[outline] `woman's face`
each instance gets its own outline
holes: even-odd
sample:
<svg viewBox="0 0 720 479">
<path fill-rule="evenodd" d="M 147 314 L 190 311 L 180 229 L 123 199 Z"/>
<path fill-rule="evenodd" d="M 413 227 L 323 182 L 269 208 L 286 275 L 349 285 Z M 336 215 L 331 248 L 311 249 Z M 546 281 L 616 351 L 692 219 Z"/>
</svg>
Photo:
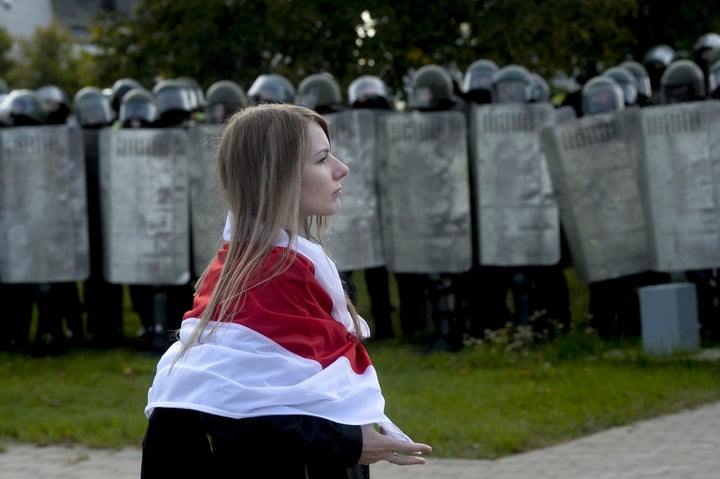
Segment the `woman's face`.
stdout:
<svg viewBox="0 0 720 479">
<path fill-rule="evenodd" d="M 313 215 L 320 216 L 331 216 L 340 210 L 340 196 L 343 189 L 339 181 L 349 173 L 348 167 L 331 154 L 329 141 L 322 128 L 315 121 L 309 121 L 307 128 L 309 137 L 308 150 L 304 161 L 301 184 L 300 213 L 300 222 Z"/>
</svg>

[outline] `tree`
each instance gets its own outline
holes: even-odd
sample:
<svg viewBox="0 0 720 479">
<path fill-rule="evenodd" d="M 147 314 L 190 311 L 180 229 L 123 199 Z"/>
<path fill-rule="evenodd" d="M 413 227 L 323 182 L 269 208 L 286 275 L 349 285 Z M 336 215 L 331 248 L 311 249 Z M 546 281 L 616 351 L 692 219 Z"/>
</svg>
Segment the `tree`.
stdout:
<svg viewBox="0 0 720 479">
<path fill-rule="evenodd" d="M 190 76 L 206 87 L 217 80 L 232 79 L 247 89 L 258 75 L 272 72 L 285 75 L 296 85 L 304 76 L 321 71 L 327 71 L 342 77 L 351 64 L 345 54 L 355 39 L 356 16 L 349 3 L 326 0 L 303 2 L 279 0 L 251 1 L 188 0 L 183 2 L 160 0 L 139 0 L 135 16 L 123 18 L 114 13 L 101 15 L 92 30 L 93 40 L 101 52 L 97 59 L 104 84 L 110 84 L 120 77 L 134 77 L 149 88 L 160 78 Z"/>
<path fill-rule="evenodd" d="M 11 59 L 10 55 L 13 44 L 12 39 L 7 30 L 0 26 L 0 78 L 7 80 L 6 76 L 13 66 L 15 62 Z"/>
<path fill-rule="evenodd" d="M 588 77 L 629 58 L 639 60 L 652 45 L 663 42 L 687 50 L 702 33 L 720 30 L 720 15 L 709 5 L 698 2 L 681 2 L 672 5 L 648 0 L 546 0 L 440 0 L 422 3 L 412 0 L 381 1 L 283 0 L 139 0 L 135 14 L 130 19 L 111 14 L 103 15 L 93 29 L 93 39 L 101 53 L 97 59 L 102 83 L 108 85 L 118 78 L 130 75 L 149 87 L 160 77 L 191 76 L 206 88 L 214 81 L 231 78 L 247 89 L 258 75 L 273 72 L 285 75 L 296 85 L 306 76 L 323 70 L 333 74 L 343 88 L 360 74 L 377 74 L 397 92 L 402 92 L 410 72 L 429 62 L 456 67 L 461 73 L 475 59 L 488 58 L 501 65 L 520 64 L 550 79 L 559 73 Z"/>
<path fill-rule="evenodd" d="M 68 100 L 72 101 L 72 95 L 85 84 L 89 76 L 85 74 L 92 65 L 91 61 L 83 54 L 78 45 L 73 39 L 70 31 L 54 21 L 46 28 L 36 28 L 34 35 L 28 39 L 18 39 L 18 46 L 19 54 L 14 66 L 8 72 L 7 81 L 14 88 L 36 89 L 44 85 L 53 84 L 62 89 L 68 96 Z"/>
</svg>

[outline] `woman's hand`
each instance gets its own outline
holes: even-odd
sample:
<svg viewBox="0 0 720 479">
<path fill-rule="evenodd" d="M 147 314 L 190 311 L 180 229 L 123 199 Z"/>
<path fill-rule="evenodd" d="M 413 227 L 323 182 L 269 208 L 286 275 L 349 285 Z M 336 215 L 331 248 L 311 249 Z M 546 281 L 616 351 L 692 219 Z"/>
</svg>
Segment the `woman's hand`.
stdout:
<svg viewBox="0 0 720 479">
<path fill-rule="evenodd" d="M 369 465 L 384 460 L 399 465 L 407 465 L 426 464 L 426 459 L 417 455 L 423 453 L 430 453 L 433 449 L 428 445 L 419 443 L 409 442 L 393 438 L 378 432 L 372 424 L 362 426 L 362 432 L 363 444 L 362 453 L 359 460 L 359 464 Z"/>
</svg>

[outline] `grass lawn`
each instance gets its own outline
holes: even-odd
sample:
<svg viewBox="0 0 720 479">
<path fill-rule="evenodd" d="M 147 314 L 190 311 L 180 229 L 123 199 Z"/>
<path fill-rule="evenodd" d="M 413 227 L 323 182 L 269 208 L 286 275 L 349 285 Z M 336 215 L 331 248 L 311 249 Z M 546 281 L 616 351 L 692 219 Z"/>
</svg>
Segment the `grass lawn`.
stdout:
<svg viewBox="0 0 720 479">
<path fill-rule="evenodd" d="M 435 457 L 472 458 L 493 458 L 562 442 L 628 422 L 720 400 L 720 360 L 699 359 L 686 355 L 658 358 L 646 357 L 638 341 L 605 343 L 579 326 L 564 337 L 516 348 L 516 332 L 508 331 L 482 343 L 470 343 L 458 353 L 417 354 L 417 346 L 386 340 L 367 343 L 387 401 L 386 412 L 411 438 L 433 445 Z M 105 351 L 78 349 L 59 357 L 31 359 L 18 354 L 0 352 L 0 440 L 18 440 L 39 443 L 75 442 L 95 447 L 139 446 L 145 427 L 143 408 L 158 358 L 124 348 Z M 130 336 L 136 327 L 136 318 L 128 311 L 126 327 Z M 367 300 L 360 291 L 357 309 L 367 311 Z M 573 314 L 584 307 L 580 298 Z"/>
</svg>

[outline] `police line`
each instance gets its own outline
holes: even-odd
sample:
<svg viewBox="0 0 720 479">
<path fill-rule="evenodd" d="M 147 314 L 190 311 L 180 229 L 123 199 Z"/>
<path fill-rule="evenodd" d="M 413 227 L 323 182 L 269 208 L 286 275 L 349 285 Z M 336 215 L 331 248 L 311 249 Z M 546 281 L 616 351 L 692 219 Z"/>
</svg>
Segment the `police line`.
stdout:
<svg viewBox="0 0 720 479">
<path fill-rule="evenodd" d="M 333 218 L 333 232 L 326 242 L 341 271 L 385 265 L 392 272 L 464 272 L 475 263 L 500 266 L 551 265 L 560 260 L 560 217 L 580 279 L 594 282 L 646 270 L 669 271 L 714 267 L 720 264 L 720 150 L 712 132 L 719 131 L 720 107 L 715 101 L 679 105 L 656 106 L 576 119 L 565 118 L 549 104 L 472 106 L 468 112 L 387 112 L 375 110 L 351 110 L 327 115 L 336 156 L 347 163 L 352 173 L 343 183 L 342 211 Z M 212 257 L 220 241 L 226 209 L 214 185 L 214 140 L 222 133 L 217 125 L 198 125 L 189 129 L 79 130 L 66 126 L 0 128 L 0 278 L 4 283 L 84 280 L 89 275 L 88 205 L 86 180 L 99 182 L 104 275 L 109 282 L 136 284 L 179 284 L 198 274 Z"/>
</svg>

